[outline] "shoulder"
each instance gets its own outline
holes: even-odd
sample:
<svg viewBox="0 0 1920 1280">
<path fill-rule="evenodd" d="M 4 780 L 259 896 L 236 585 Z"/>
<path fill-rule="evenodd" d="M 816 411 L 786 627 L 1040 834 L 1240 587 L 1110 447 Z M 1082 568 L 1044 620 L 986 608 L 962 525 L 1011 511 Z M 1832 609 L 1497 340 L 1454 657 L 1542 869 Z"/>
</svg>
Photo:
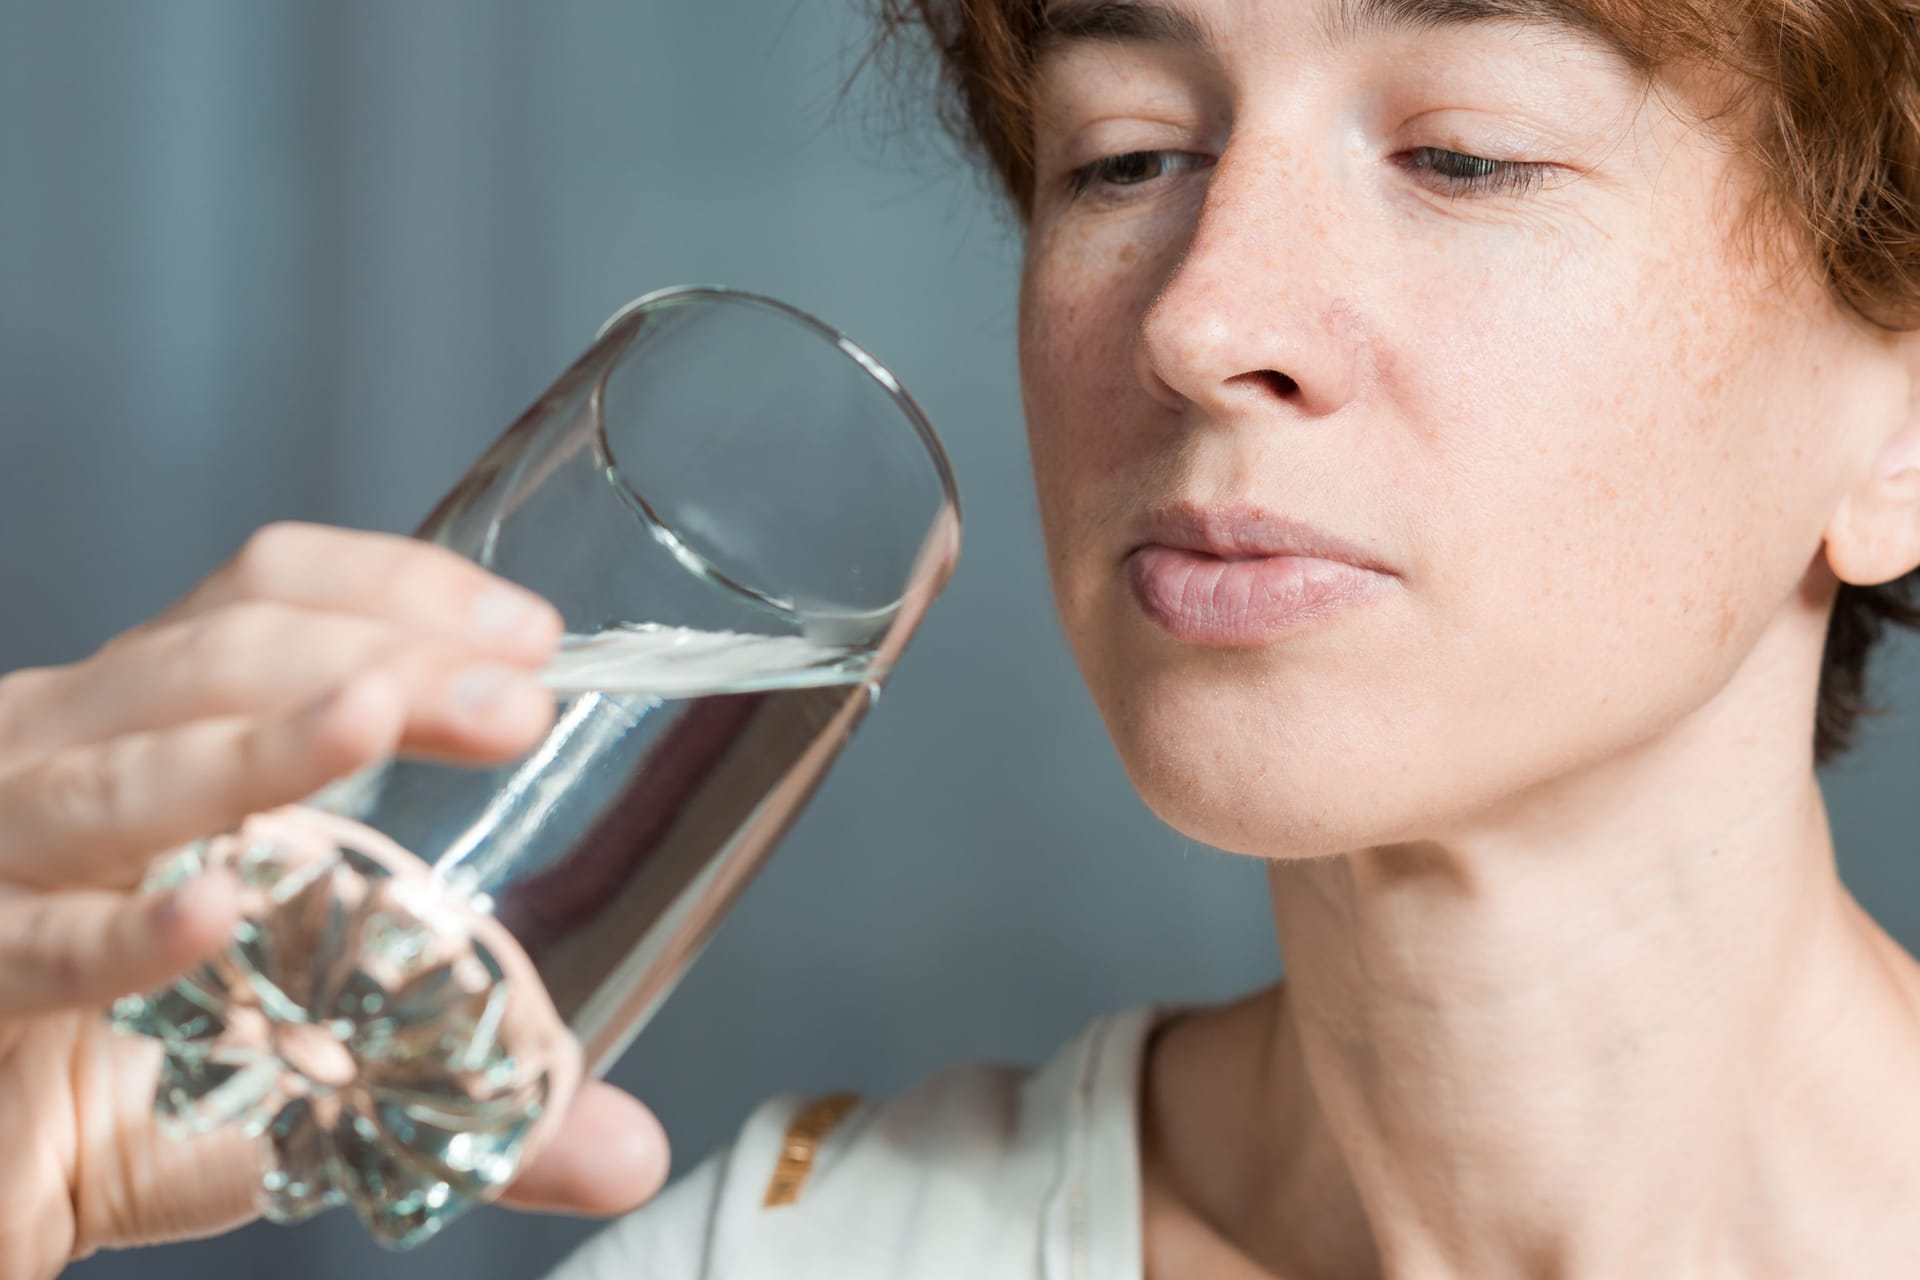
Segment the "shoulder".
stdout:
<svg viewBox="0 0 1920 1280">
<path fill-rule="evenodd" d="M 565 1263 L 550 1280 L 739 1280 L 831 1276 L 835 1279 L 1039 1276 L 1049 1228 L 1066 1211 L 1075 1145 L 1090 1127 L 1122 1128 L 1132 1150 L 1132 1086 L 1099 1107 L 1095 1064 L 1136 1053 L 1147 1009 L 1099 1018 L 1039 1070 L 977 1062 L 946 1068 L 894 1098 L 873 1101 L 849 1094 L 777 1096 L 756 1108 L 729 1147 L 705 1160 L 650 1204 L 609 1226 Z"/>
</svg>

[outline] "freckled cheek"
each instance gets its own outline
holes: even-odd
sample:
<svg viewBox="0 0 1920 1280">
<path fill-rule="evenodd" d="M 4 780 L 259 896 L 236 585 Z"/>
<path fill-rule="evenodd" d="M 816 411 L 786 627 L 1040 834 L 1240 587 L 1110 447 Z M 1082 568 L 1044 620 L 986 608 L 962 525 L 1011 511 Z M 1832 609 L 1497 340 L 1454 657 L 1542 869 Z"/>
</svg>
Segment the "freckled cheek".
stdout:
<svg viewBox="0 0 1920 1280">
<path fill-rule="evenodd" d="M 1595 553 L 1621 532 L 1617 527 L 1645 480 L 1645 436 L 1652 431 L 1645 326 L 1631 323 L 1633 284 L 1620 279 L 1618 263 L 1568 264 L 1539 271 L 1492 261 L 1481 267 L 1428 272 L 1402 288 L 1382 320 L 1395 359 L 1380 370 L 1378 411 L 1396 421 L 1418 466 L 1401 467 L 1411 491 L 1425 493 L 1425 527 L 1409 551 L 1421 559 L 1418 576 L 1465 618 L 1516 607 L 1513 602 L 1591 584 L 1607 559 Z"/>
<path fill-rule="evenodd" d="M 1454 455 L 1448 468 L 1473 495 L 1448 571 L 1462 574 L 1462 599 L 1494 611 L 1508 598 L 1526 598 L 1546 631 L 1558 616 L 1580 633 L 1574 647 L 1594 648 L 1631 633 L 1669 634 L 1677 619 L 1726 639 L 1734 624 L 1731 596 L 1747 595 L 1734 553 L 1749 526 L 1758 490 L 1773 482 L 1758 453 L 1763 425 L 1748 410 L 1768 358 L 1766 343 L 1715 268 L 1655 259 L 1638 262 L 1598 260 L 1566 266 L 1525 295 L 1471 317 L 1459 356 L 1463 372 L 1459 404 L 1475 404 L 1433 446 Z"/>
<path fill-rule="evenodd" d="M 1078 269 L 1032 266 L 1022 292 L 1020 338 L 1021 377 L 1031 455 L 1050 536 L 1072 531 L 1053 524 L 1071 524 L 1079 511 L 1100 503 L 1102 496 L 1135 474 L 1140 435 L 1132 426 L 1153 409 L 1133 375 L 1132 339 L 1136 318 L 1127 303 L 1100 273 L 1083 266 Z"/>
<path fill-rule="evenodd" d="M 1736 297 L 1725 278 L 1707 271 L 1675 268 L 1662 288 L 1643 297 L 1642 319 L 1611 346 L 1611 368 L 1593 369 L 1583 381 L 1588 418 L 1596 425 L 1588 447 L 1575 455 L 1590 481 L 1583 494 L 1599 516 L 1640 520 L 1652 536 L 1678 545 L 1661 549 L 1667 554 L 1725 543 L 1762 493 L 1778 480 L 1770 461 L 1777 423 L 1768 419 L 1764 389 L 1786 357 L 1774 335 L 1752 317 L 1757 303 Z"/>
</svg>

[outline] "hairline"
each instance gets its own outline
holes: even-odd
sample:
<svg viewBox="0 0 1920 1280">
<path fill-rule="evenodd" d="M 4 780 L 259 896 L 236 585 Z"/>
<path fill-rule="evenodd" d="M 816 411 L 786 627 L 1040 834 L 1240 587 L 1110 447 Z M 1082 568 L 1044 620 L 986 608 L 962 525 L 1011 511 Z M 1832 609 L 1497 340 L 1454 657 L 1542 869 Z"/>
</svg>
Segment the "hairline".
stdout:
<svg viewBox="0 0 1920 1280">
<path fill-rule="evenodd" d="M 1329 45 L 1338 46 L 1370 34 L 1396 30 L 1434 30 L 1503 22 L 1550 28 L 1603 45 L 1641 73 L 1649 71 L 1642 57 L 1613 34 L 1579 0 L 1338 0 L 1336 9 L 1320 16 L 1320 34 Z M 1044 5 L 1031 53 L 1035 67 L 1074 46 L 1107 44 L 1166 47 L 1218 57 L 1222 43 L 1205 20 L 1177 0 L 1052 0 Z"/>
</svg>

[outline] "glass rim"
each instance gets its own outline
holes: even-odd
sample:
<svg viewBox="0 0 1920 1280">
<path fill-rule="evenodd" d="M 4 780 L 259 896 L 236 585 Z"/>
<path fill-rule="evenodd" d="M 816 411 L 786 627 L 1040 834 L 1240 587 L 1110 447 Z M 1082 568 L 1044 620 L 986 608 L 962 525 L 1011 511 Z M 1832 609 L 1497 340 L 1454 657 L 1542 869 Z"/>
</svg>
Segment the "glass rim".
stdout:
<svg viewBox="0 0 1920 1280">
<path fill-rule="evenodd" d="M 817 335 L 861 368 L 886 393 L 912 425 L 932 461 L 944 502 L 957 522 L 961 516 L 959 493 L 949 456 L 929 418 L 889 368 L 865 348 L 834 326 L 795 306 L 762 294 L 721 284 L 678 284 L 647 291 L 616 309 L 594 335 L 597 344 L 619 324 L 635 315 L 690 303 L 744 306 L 773 314 Z"/>
</svg>

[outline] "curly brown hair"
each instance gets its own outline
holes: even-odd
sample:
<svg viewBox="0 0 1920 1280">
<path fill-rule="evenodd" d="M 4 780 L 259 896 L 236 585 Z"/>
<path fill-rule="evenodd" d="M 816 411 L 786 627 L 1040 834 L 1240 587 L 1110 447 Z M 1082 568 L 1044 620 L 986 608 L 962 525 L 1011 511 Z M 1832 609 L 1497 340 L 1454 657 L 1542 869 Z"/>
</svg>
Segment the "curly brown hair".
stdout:
<svg viewBox="0 0 1920 1280">
<path fill-rule="evenodd" d="M 1740 121 L 1745 147 L 1762 168 L 1764 206 L 1803 242 L 1838 302 L 1870 323 L 1889 330 L 1920 330 L 1920 0 L 1559 0 L 1563 14 L 1615 43 L 1646 74 L 1680 60 L 1733 72 L 1743 91 L 1727 118 Z M 1047 27 L 1047 0 L 870 0 L 880 31 L 873 51 L 885 55 L 932 54 L 941 77 L 940 119 L 967 151 L 984 160 L 1022 223 L 1031 212 L 1034 186 L 1028 95 L 1033 58 Z M 1884 712 L 1866 699 L 1867 660 L 1891 624 L 1920 630 L 1920 570 L 1871 588 L 1842 583 L 1828 625 L 1814 728 L 1814 761 L 1824 764 L 1852 747 L 1860 717 Z M 1537 13 L 1539 6 L 1514 0 L 1515 16 Z"/>
</svg>

